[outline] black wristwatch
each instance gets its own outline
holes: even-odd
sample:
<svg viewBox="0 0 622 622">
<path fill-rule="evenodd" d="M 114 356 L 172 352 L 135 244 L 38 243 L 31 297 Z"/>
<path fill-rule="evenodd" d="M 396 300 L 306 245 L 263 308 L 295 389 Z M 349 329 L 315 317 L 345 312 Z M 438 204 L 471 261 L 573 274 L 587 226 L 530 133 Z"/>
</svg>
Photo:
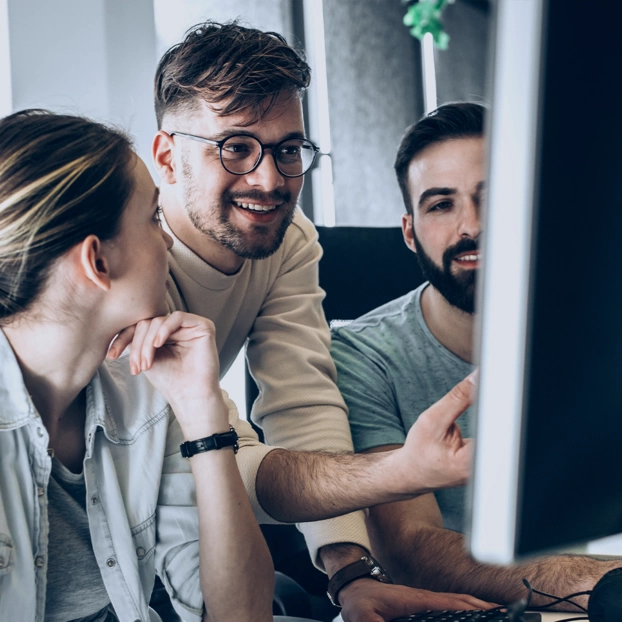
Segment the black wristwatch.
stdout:
<svg viewBox="0 0 622 622">
<path fill-rule="evenodd" d="M 393 583 L 390 577 L 379 563 L 370 555 L 362 557 L 357 561 L 346 566 L 333 575 L 328 584 L 327 595 L 334 606 L 341 607 L 338 600 L 338 594 L 344 587 L 355 580 L 364 577 L 370 577 L 382 583 Z"/>
<path fill-rule="evenodd" d="M 233 427 L 229 426 L 230 431 L 225 433 L 220 433 L 200 439 L 192 441 L 186 441 L 180 445 L 181 456 L 188 459 L 196 454 L 212 450 L 216 450 L 228 447 L 232 447 L 236 454 L 239 448 L 238 441 L 238 435 Z"/>
</svg>

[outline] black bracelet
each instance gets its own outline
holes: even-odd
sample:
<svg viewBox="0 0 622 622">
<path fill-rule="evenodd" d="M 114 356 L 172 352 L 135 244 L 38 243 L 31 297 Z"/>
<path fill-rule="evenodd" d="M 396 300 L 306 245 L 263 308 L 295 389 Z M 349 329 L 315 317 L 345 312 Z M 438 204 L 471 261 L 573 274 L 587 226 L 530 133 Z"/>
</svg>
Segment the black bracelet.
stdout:
<svg viewBox="0 0 622 622">
<path fill-rule="evenodd" d="M 228 447 L 232 447 L 236 454 L 239 448 L 238 440 L 238 436 L 233 426 L 229 426 L 230 431 L 225 433 L 219 433 L 200 439 L 192 441 L 186 441 L 180 445 L 180 449 L 182 457 L 189 458 L 196 454 L 204 452 Z"/>
</svg>

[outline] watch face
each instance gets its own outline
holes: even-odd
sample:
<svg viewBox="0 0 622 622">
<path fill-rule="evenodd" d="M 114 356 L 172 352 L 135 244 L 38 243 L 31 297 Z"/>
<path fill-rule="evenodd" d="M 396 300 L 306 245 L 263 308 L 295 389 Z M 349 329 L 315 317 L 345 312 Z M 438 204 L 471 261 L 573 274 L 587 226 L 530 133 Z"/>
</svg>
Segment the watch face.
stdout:
<svg viewBox="0 0 622 622">
<path fill-rule="evenodd" d="M 363 558 L 367 564 L 370 568 L 370 576 L 376 580 L 380 582 L 387 583 L 393 583 L 387 573 L 377 560 L 370 556 L 366 556 Z"/>
</svg>

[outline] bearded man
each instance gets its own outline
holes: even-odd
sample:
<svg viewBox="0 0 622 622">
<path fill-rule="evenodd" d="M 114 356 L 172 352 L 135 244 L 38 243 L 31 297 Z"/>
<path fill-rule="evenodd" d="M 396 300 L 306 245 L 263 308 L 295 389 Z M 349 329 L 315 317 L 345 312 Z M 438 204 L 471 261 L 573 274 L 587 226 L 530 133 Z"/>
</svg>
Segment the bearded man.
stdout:
<svg viewBox="0 0 622 622">
<path fill-rule="evenodd" d="M 473 103 L 455 103 L 442 106 L 405 131 L 394 166 L 407 210 L 401 220 L 405 244 L 416 253 L 426 282 L 413 291 L 334 331 L 331 351 L 337 367 L 339 387 L 348 407 L 351 431 L 356 452 L 384 452 L 402 446 L 408 432 L 421 413 L 439 400 L 449 389 L 473 371 L 474 298 L 477 275 L 480 264 L 480 207 L 485 189 L 484 107 Z M 464 486 L 419 496 L 407 501 L 385 504 L 370 508 L 367 524 L 374 554 L 398 583 L 438 591 L 456 591 L 504 605 L 527 595 L 522 580 L 526 576 L 535 588 L 548 593 L 565 594 L 590 590 L 603 574 L 619 565 L 619 561 L 598 561 L 583 556 L 557 555 L 507 569 L 480 564 L 471 559 L 465 551 L 463 534 L 465 499 Z M 465 436 L 472 436 L 473 408 L 469 408 L 456 420 Z M 548 604 L 550 599 L 533 597 L 532 604 Z M 587 606 L 587 596 L 576 600 Z M 574 610 L 563 602 L 558 608 Z M 397 265 L 386 269 L 399 270 Z"/>
</svg>

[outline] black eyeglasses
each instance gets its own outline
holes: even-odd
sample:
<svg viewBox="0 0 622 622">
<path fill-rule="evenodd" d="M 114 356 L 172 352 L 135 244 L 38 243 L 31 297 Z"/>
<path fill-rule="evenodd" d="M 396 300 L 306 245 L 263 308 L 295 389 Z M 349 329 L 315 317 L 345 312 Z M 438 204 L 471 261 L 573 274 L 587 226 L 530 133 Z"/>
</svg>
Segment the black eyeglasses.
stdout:
<svg viewBox="0 0 622 622">
<path fill-rule="evenodd" d="M 170 132 L 170 136 L 176 135 L 212 145 L 217 146 L 219 150 L 221 165 L 230 173 L 236 175 L 245 175 L 256 169 L 262 160 L 266 149 L 271 150 L 277 169 L 283 176 L 293 178 L 304 175 L 312 166 L 319 149 L 311 140 L 297 138 L 287 139 L 275 144 L 263 144 L 255 137 L 248 135 L 233 135 L 218 141 L 198 136 L 180 132 Z"/>
</svg>

